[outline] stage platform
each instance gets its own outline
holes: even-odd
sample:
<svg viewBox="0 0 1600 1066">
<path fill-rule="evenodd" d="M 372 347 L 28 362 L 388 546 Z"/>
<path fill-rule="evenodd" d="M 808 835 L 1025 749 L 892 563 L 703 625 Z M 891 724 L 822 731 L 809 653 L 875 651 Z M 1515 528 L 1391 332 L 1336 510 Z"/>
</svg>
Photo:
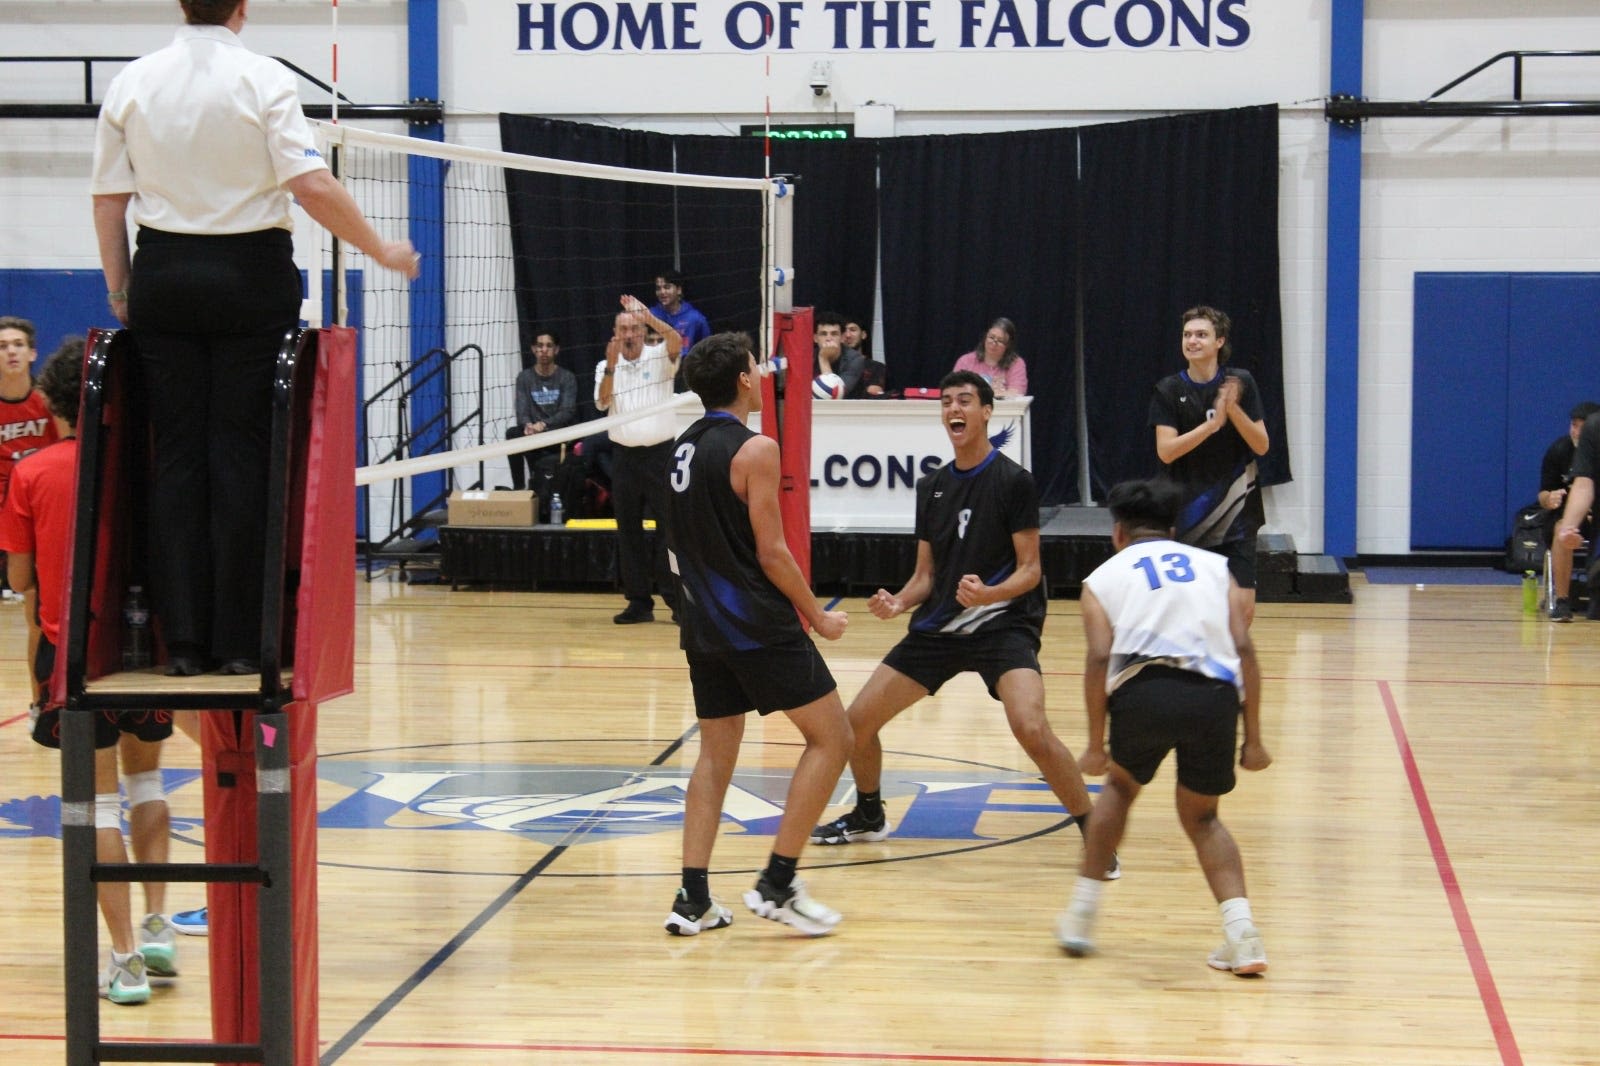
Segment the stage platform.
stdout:
<svg viewBox="0 0 1600 1066">
<path fill-rule="evenodd" d="M 532 589 L 617 588 L 616 533 L 609 530 L 577 530 L 562 526 L 480 527 L 447 525 L 440 528 L 440 578 L 454 587 L 477 584 Z M 916 547 L 914 535 L 906 530 L 813 531 L 812 570 L 814 587 L 821 594 L 867 594 L 879 587 L 898 588 L 913 571 Z M 1041 515 L 1041 559 L 1050 596 L 1077 597 L 1083 578 L 1112 555 L 1110 514 L 1105 508 L 1066 506 L 1045 508 Z M 1341 561 L 1329 556 L 1299 556 L 1286 534 L 1263 534 L 1258 543 L 1258 599 L 1262 602 L 1350 602 L 1349 578 Z"/>
</svg>

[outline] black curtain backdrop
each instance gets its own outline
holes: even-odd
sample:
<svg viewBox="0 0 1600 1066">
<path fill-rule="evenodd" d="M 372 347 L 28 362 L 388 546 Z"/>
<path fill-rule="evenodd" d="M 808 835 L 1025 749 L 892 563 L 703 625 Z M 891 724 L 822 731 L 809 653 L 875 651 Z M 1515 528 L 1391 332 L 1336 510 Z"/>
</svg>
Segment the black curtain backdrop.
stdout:
<svg viewBox="0 0 1600 1066">
<path fill-rule="evenodd" d="M 961 355 L 976 348 L 993 318 L 1004 316 L 1016 322 L 1018 347 L 1027 365 L 1033 400 L 1032 466 L 1044 502 L 1074 502 L 1079 499 L 1075 359 L 1075 135 L 1070 129 L 1009 133 L 884 139 L 880 142 L 884 341 L 892 353 L 888 371 L 892 387 L 935 386 Z"/>
<path fill-rule="evenodd" d="M 794 223 L 795 247 L 793 304 L 860 317 L 868 329 L 873 318 L 878 214 L 876 188 L 877 140 L 837 141 L 773 140 L 771 174 L 795 177 Z M 765 173 L 763 137 L 688 136 L 677 138 L 679 172 L 759 177 Z M 728 325 L 753 331 L 755 323 L 741 322 Z M 723 328 L 713 317 L 712 328 Z"/>
<path fill-rule="evenodd" d="M 873 347 L 890 355 L 890 387 L 934 386 L 998 315 L 1014 319 L 1032 385 L 1033 468 L 1044 504 L 1078 503 L 1077 299 L 1082 288 L 1087 428 L 1092 489 L 1098 500 L 1114 482 L 1158 470 L 1147 412 L 1155 381 L 1183 367 L 1178 317 L 1187 306 L 1209 302 L 1233 316 L 1234 364 L 1252 371 L 1261 387 L 1272 448 L 1261 464 L 1264 485 L 1288 481 L 1278 277 L 1277 110 L 1270 106 L 1069 129 L 831 142 L 773 142 L 773 173 L 797 174 L 795 304 L 871 318 L 875 252 L 881 231 L 884 336 Z M 651 280 L 678 252 L 687 298 L 706 314 L 714 330 L 759 326 L 760 210 L 754 195 L 637 184 L 602 193 L 592 181 L 507 172 L 518 303 L 525 350 L 540 325 L 562 332 L 562 361 L 579 374 L 585 406 L 621 290 L 653 303 Z M 500 116 L 504 150 L 556 158 L 688 173 L 759 176 L 763 171 L 761 138 L 665 135 L 514 115 Z"/>
<path fill-rule="evenodd" d="M 1091 481 L 1097 499 L 1119 480 L 1153 475 L 1160 467 L 1147 417 L 1154 385 L 1161 377 L 1183 370 L 1180 315 L 1191 306 L 1207 304 L 1225 311 L 1233 321 L 1231 364 L 1251 371 L 1260 388 L 1272 447 L 1259 465 L 1263 485 L 1290 480 L 1284 411 L 1278 229 L 1278 117 L 1275 105 L 1079 128 L 1082 155 L 1081 230 L 1084 242 L 1085 376 Z"/>
</svg>

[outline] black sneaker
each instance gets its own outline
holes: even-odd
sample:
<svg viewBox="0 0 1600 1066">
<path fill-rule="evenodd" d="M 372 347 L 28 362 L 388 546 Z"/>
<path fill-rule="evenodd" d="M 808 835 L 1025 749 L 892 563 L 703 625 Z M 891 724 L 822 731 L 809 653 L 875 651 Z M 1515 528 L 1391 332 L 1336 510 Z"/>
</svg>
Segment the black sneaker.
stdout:
<svg viewBox="0 0 1600 1066">
<path fill-rule="evenodd" d="M 693 936 L 701 932 L 722 928 L 731 924 L 731 911 L 712 900 L 703 908 L 689 900 L 685 889 L 679 887 L 672 910 L 665 920 L 664 927 L 668 933 L 679 936 Z"/>
<path fill-rule="evenodd" d="M 1111 862 L 1104 875 L 1103 880 L 1112 881 L 1120 879 L 1122 875 L 1119 856 L 1114 852 Z"/>
<path fill-rule="evenodd" d="M 1569 600 L 1565 598 L 1557 598 L 1550 610 L 1550 619 L 1555 622 L 1573 622 L 1573 612 Z"/>
<path fill-rule="evenodd" d="M 801 881 L 797 879 L 785 890 L 776 889 L 763 873 L 754 888 L 743 894 L 744 902 L 751 911 L 761 917 L 786 924 L 809 936 L 822 936 L 831 933 L 841 920 L 839 912 L 810 897 Z"/>
<path fill-rule="evenodd" d="M 654 613 L 652 607 L 639 607 L 631 604 L 627 609 L 613 617 L 613 623 L 620 625 L 650 623 L 654 621 Z"/>
<path fill-rule="evenodd" d="M 829 823 L 817 826 L 813 831 L 810 838 L 811 843 L 822 845 L 839 845 L 857 842 L 875 842 L 885 840 L 892 827 L 881 810 L 876 820 L 869 819 L 856 807 L 849 812 Z"/>
</svg>

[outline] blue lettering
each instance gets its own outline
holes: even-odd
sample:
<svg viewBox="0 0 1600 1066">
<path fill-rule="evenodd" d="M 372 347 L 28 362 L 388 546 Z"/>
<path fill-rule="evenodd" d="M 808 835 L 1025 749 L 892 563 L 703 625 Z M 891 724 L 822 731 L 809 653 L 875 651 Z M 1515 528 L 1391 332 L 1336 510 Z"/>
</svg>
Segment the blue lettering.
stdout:
<svg viewBox="0 0 1600 1066">
<path fill-rule="evenodd" d="M 1210 21 L 1211 11 L 1210 0 L 1199 0 L 1201 10 L 1198 16 L 1191 11 L 1187 0 L 1171 0 L 1172 6 L 1171 34 L 1169 42 L 1172 47 L 1179 47 L 1179 30 L 1180 24 L 1188 30 L 1191 40 L 1203 46 L 1210 46 Z"/>
<path fill-rule="evenodd" d="M 823 6 L 824 10 L 830 13 L 833 18 L 833 40 L 832 49 L 845 49 L 849 47 L 848 29 L 847 24 L 849 14 L 856 6 L 858 0 L 828 0 Z"/>
<path fill-rule="evenodd" d="M 769 8 L 758 0 L 744 0 L 730 9 L 725 21 L 725 30 L 727 38 L 734 46 L 742 50 L 754 50 L 760 48 L 771 38 L 772 13 Z M 757 18 L 758 37 L 752 39 L 746 38 L 743 34 L 740 24 L 746 14 L 755 14 Z"/>
<path fill-rule="evenodd" d="M 1035 0 L 1036 10 L 1036 28 L 1035 47 L 1062 47 L 1065 43 L 1065 38 L 1054 38 L 1050 36 L 1050 26 L 1051 0 Z"/>
<path fill-rule="evenodd" d="M 792 50 L 794 46 L 794 33 L 798 29 L 800 16 L 804 6 L 803 0 L 785 0 L 778 5 L 778 22 L 779 50 Z"/>
<path fill-rule="evenodd" d="M 869 455 L 864 455 L 857 458 L 851 468 L 852 479 L 858 486 L 868 488 L 876 486 L 882 478 L 882 465 L 876 457 Z"/>
<path fill-rule="evenodd" d="M 942 465 L 942 461 L 936 456 L 925 456 L 921 462 L 920 467 L 921 474 L 925 476 L 934 472 Z"/>
<path fill-rule="evenodd" d="M 834 472 L 840 467 L 847 466 L 848 460 L 844 456 L 835 454 L 827 457 L 824 461 L 823 481 L 830 487 L 838 488 L 848 484 L 848 479 L 844 475 Z"/>
<path fill-rule="evenodd" d="M 1098 38 L 1090 37 L 1083 26 L 1085 10 L 1092 7 L 1104 8 L 1107 0 L 1079 0 L 1072 9 L 1069 16 L 1069 34 L 1076 43 L 1085 48 L 1103 48 L 1109 46 L 1109 38 Z"/>
<path fill-rule="evenodd" d="M 542 18 L 536 21 L 532 16 L 532 10 L 535 5 L 531 3 L 519 3 L 517 7 L 519 36 L 518 51 L 526 52 L 532 50 L 531 38 L 534 31 L 540 31 L 542 35 L 541 51 L 550 51 L 555 48 L 554 33 L 555 26 L 554 3 L 543 3 L 538 5 L 542 12 Z"/>
<path fill-rule="evenodd" d="M 930 0 L 909 0 L 907 5 L 906 28 L 906 45 L 907 49 L 932 48 L 935 44 L 934 40 L 926 35 L 928 27 Z"/>
<path fill-rule="evenodd" d="M 698 38 L 690 39 L 695 30 L 695 18 L 698 6 L 694 3 L 674 3 L 673 8 L 673 49 L 678 50 L 699 50 L 702 44 Z"/>
<path fill-rule="evenodd" d="M 975 35 L 986 0 L 961 0 L 961 34 L 959 48 L 975 48 Z"/>
<path fill-rule="evenodd" d="M 1240 47 L 1248 42 L 1251 30 L 1248 22 L 1242 13 L 1235 13 L 1234 9 L 1247 6 L 1247 0 L 1222 0 L 1216 11 L 1217 20 L 1234 32 L 1234 36 L 1225 39 L 1219 34 L 1215 42 L 1220 46 L 1229 47 Z"/>
<path fill-rule="evenodd" d="M 997 37 L 1003 33 L 1010 36 L 1014 47 L 1028 47 L 1029 43 L 1022 25 L 1022 20 L 1013 0 L 1000 0 L 1000 4 L 995 22 L 984 47 L 995 48 Z"/>
<path fill-rule="evenodd" d="M 574 5 L 566 11 L 562 18 L 561 25 L 562 37 L 568 46 L 579 51 L 589 51 L 598 48 L 609 35 L 609 20 L 604 10 L 598 3 L 583 2 Z M 577 16 L 581 13 L 588 13 L 594 22 L 592 38 L 586 40 L 577 36 Z"/>
<path fill-rule="evenodd" d="M 867 49 L 876 48 L 876 30 L 883 29 L 886 35 L 885 47 L 892 49 L 899 49 L 899 3 L 895 0 L 887 0 L 884 5 L 886 13 L 881 19 L 875 16 L 876 0 L 865 0 L 862 4 L 862 32 L 861 47 Z"/>
<path fill-rule="evenodd" d="M 896 839 L 992 839 L 977 833 L 976 826 L 986 813 L 1041 814 L 1064 819 L 1068 816 L 1043 781 L 977 782 L 966 788 L 931 791 L 924 787 L 909 803 L 895 833 Z M 1041 792 L 1040 803 L 993 801 L 992 794 L 998 790 L 1009 792 Z"/>
<path fill-rule="evenodd" d="M 890 456 L 888 460 L 888 486 L 893 489 L 897 482 L 903 487 L 910 488 L 914 486 L 914 474 L 915 460 L 913 456 L 905 456 L 903 460 L 898 456 Z"/>
<path fill-rule="evenodd" d="M 650 37 L 650 47 L 659 51 L 665 47 L 664 27 L 662 5 L 658 3 L 646 4 L 642 18 L 630 4 L 618 4 L 616 29 L 613 45 L 614 50 L 622 49 L 624 33 L 628 36 L 633 49 L 644 49 L 646 32 Z"/>
<path fill-rule="evenodd" d="M 1116 35 L 1121 42 L 1132 47 L 1145 47 L 1159 39 L 1163 34 L 1165 26 L 1164 14 L 1155 0 L 1127 0 L 1116 12 L 1114 23 Z M 1132 31 L 1130 13 L 1137 8 L 1142 8 L 1148 12 L 1149 26 L 1147 34 L 1142 37 L 1136 37 Z"/>
</svg>

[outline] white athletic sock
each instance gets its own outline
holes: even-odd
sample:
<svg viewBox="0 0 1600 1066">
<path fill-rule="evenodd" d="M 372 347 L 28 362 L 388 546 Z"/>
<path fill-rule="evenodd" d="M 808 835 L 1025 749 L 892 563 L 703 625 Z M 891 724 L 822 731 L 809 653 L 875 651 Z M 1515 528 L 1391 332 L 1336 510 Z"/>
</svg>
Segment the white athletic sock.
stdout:
<svg viewBox="0 0 1600 1066">
<path fill-rule="evenodd" d="M 1071 903 L 1072 908 L 1093 913 L 1097 911 L 1102 889 L 1104 884 L 1101 880 L 1079 876 L 1076 880 L 1075 887 Z"/>
<path fill-rule="evenodd" d="M 1250 903 L 1247 897 L 1240 896 L 1221 901 L 1219 907 L 1223 923 L 1225 937 L 1231 942 L 1236 941 L 1254 924 Z"/>
</svg>

